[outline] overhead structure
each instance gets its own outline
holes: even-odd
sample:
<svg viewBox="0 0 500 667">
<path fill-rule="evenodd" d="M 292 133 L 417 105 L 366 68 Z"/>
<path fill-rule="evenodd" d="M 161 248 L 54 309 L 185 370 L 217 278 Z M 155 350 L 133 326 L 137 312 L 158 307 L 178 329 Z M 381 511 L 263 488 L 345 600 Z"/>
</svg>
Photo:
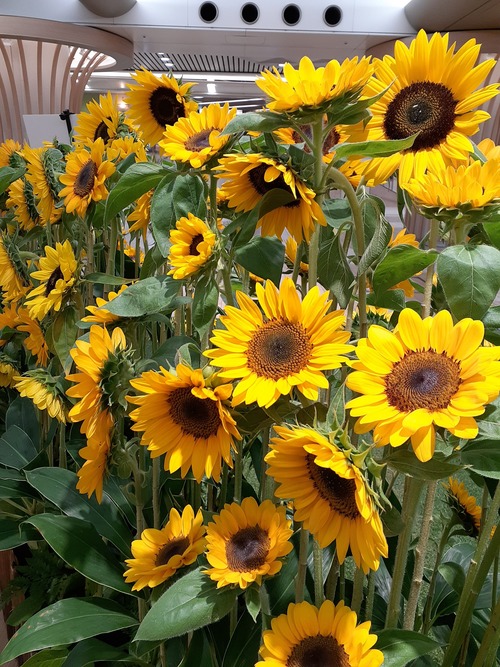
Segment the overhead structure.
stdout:
<svg viewBox="0 0 500 667">
<path fill-rule="evenodd" d="M 127 13 L 136 4 L 137 0 L 104 0 L 80 0 L 81 3 L 89 10 L 98 16 L 110 18 L 121 16 Z"/>
</svg>

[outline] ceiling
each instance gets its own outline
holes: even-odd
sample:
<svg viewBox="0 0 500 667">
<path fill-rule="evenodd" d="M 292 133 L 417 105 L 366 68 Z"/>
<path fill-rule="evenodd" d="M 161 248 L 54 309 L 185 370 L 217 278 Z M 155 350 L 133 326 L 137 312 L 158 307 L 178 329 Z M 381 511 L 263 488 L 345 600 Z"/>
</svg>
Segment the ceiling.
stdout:
<svg viewBox="0 0 500 667">
<path fill-rule="evenodd" d="M 115 35 L 129 41 L 130 57 L 119 57 L 114 68 L 92 74 L 88 87 L 88 96 L 110 90 L 118 95 L 126 93 L 131 71 L 144 67 L 156 73 L 170 71 L 198 84 L 193 89 L 194 97 L 202 104 L 227 101 L 243 110 L 261 107 L 264 101 L 253 81 L 265 67 L 281 67 L 284 62 L 298 63 L 302 55 L 308 55 L 318 67 L 333 58 L 340 60 L 357 55 L 391 52 L 394 39 L 411 39 L 421 26 L 428 31 L 453 31 L 453 40 L 466 41 L 474 30 L 485 52 L 497 54 L 500 49 L 500 0 L 355 0 L 254 0 L 250 2 L 242 0 L 103 0 L 51 0 L 1 0 L 0 12 L 5 16 L 30 17 L 67 23 L 69 40 L 72 26 L 92 26 L 102 32 L 102 50 L 106 52 L 108 39 Z M 0 37 L 2 32 L 2 19 L 0 15 Z"/>
</svg>

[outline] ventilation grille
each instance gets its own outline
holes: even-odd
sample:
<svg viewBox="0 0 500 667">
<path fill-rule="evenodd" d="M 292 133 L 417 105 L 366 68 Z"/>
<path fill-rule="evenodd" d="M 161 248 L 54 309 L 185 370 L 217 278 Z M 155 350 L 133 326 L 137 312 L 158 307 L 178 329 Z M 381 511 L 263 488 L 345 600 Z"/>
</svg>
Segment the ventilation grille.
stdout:
<svg viewBox="0 0 500 667">
<path fill-rule="evenodd" d="M 245 73 L 257 74 L 266 68 L 270 68 L 274 65 L 267 62 L 263 64 L 235 56 L 208 55 L 159 53 L 142 53 L 134 53 L 134 69 L 144 68 L 153 71 L 165 71 L 170 68 L 176 72 L 232 73 L 236 73 L 240 74 Z M 172 64 L 167 67 L 163 58 L 168 58 Z"/>
</svg>

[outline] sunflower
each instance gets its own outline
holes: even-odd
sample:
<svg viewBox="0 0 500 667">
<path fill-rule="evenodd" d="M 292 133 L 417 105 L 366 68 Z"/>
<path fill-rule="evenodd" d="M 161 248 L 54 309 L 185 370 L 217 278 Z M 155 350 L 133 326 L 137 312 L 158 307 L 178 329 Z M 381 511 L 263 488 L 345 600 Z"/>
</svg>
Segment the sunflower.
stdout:
<svg viewBox="0 0 500 667">
<path fill-rule="evenodd" d="M 293 237 L 289 236 L 286 240 L 285 249 L 285 256 L 290 263 L 293 268 L 296 261 L 298 248 L 298 244 Z M 308 263 L 300 261 L 300 272 L 307 275 L 309 268 Z"/>
<path fill-rule="evenodd" d="M 29 312 L 27 308 L 20 308 L 18 311 L 18 322 L 16 326 L 19 331 L 28 334 L 23 341 L 23 345 L 32 355 L 36 357 L 36 362 L 38 366 L 46 367 L 48 363 L 49 351 L 46 339 L 42 330 L 38 322 L 30 317 Z"/>
<path fill-rule="evenodd" d="M 181 83 L 172 76 L 164 74 L 158 77 L 146 70 L 136 71 L 131 75 L 138 85 L 128 85 L 130 90 L 125 97 L 125 101 L 129 106 L 127 114 L 134 125 L 139 126 L 142 132 L 142 137 L 145 143 L 156 144 L 161 140 L 166 126 L 175 124 L 179 118 L 185 117 L 192 111 L 197 110 L 197 103 L 187 97 L 194 83 Z"/>
<path fill-rule="evenodd" d="M 282 559 L 294 548 L 290 540 L 293 533 L 290 520 L 287 520 L 285 507 L 281 506 L 276 507 L 269 499 L 259 505 L 253 497 L 245 497 L 241 503 L 226 504 L 219 515 L 215 515 L 207 527 L 207 560 L 212 567 L 204 572 L 217 582 L 217 588 L 236 583 L 243 590 L 255 581 L 260 586 L 263 577 L 276 575 L 282 568 Z"/>
<path fill-rule="evenodd" d="M 236 114 L 236 108 L 230 109 L 228 102 L 223 106 L 216 104 L 210 104 L 199 111 L 192 111 L 187 118 L 179 118 L 175 124 L 166 127 L 163 137 L 159 144 L 166 156 L 173 160 L 181 162 L 189 162 L 193 168 L 199 168 L 224 148 L 229 139 L 229 135 L 222 136 L 221 133 L 229 122 Z"/>
<path fill-rule="evenodd" d="M 86 494 L 90 498 L 94 492 L 98 502 L 102 503 L 103 485 L 107 470 L 108 460 L 110 453 L 110 447 L 109 436 L 107 433 L 104 441 L 95 440 L 88 441 L 87 445 L 79 450 L 79 455 L 85 461 L 83 465 L 77 472 L 78 480 L 76 488 L 82 495 Z"/>
<path fill-rule="evenodd" d="M 281 615 L 271 621 L 271 629 L 263 632 L 263 644 L 260 649 L 262 660 L 256 663 L 255 667 L 328 667 L 380 667 L 385 660 L 382 651 L 372 648 L 377 640 L 377 635 L 369 634 L 371 625 L 369 620 L 357 626 L 357 615 L 341 601 L 336 605 L 328 599 L 318 608 L 307 602 L 289 604 L 286 614 Z"/>
<path fill-rule="evenodd" d="M 64 396 L 57 387 L 56 380 L 48 372 L 41 369 L 26 372 L 23 376 L 16 376 L 14 386 L 19 392 L 21 396 L 30 398 L 39 410 L 46 410 L 50 417 L 57 419 L 60 423 L 66 423 L 66 409 L 64 403 Z"/>
<path fill-rule="evenodd" d="M 118 291 L 118 292 L 111 291 L 107 294 L 107 298 L 96 297 L 96 306 L 87 306 L 86 308 L 91 314 L 82 318 L 82 322 L 88 322 L 106 325 L 111 324 L 120 320 L 120 316 L 115 315 L 104 308 L 103 307 L 125 291 L 128 285 L 122 285 Z"/>
<path fill-rule="evenodd" d="M 76 260 L 69 239 L 62 244 L 57 242 L 55 249 L 50 246 L 45 246 L 45 257 L 41 257 L 39 261 L 40 269 L 30 275 L 37 280 L 42 281 L 40 285 L 29 292 L 25 304 L 29 311 L 30 317 L 40 321 L 52 310 L 58 312 L 66 298 L 73 289 L 77 278 L 77 270 L 78 264 Z"/>
<path fill-rule="evenodd" d="M 402 41 L 396 41 L 394 57 L 387 55 L 381 60 L 375 60 L 375 75 L 367 86 L 367 96 L 376 95 L 389 88 L 370 108 L 372 116 L 367 126 L 369 140 L 383 140 L 404 139 L 419 132 L 411 148 L 388 157 L 374 158 L 366 173 L 367 179 L 373 178 L 375 183 L 381 183 L 398 169 L 401 183 L 405 183 L 414 175 L 417 179 L 431 166 L 443 165 L 455 159 L 467 161 L 469 153 L 473 151 L 472 143 L 468 137 L 476 133 L 480 124 L 489 118 L 489 114 L 475 109 L 498 93 L 498 83 L 476 90 L 496 63 L 492 58 L 474 66 L 479 54 L 480 46 L 472 39 L 455 52 L 455 43 L 448 49 L 448 35 L 433 34 L 429 41 L 425 32 L 421 29 L 408 48 Z"/>
<path fill-rule="evenodd" d="M 98 100 L 92 100 L 86 104 L 87 112 L 82 112 L 77 115 L 76 123 L 73 132 L 73 136 L 75 144 L 93 144 L 97 139 L 101 139 L 105 145 L 117 137 L 120 124 L 120 113 L 117 106 L 113 100 L 111 93 L 109 92 L 105 95 L 100 95 Z"/>
<path fill-rule="evenodd" d="M 176 223 L 176 229 L 170 231 L 170 241 L 171 245 L 168 260 L 173 268 L 167 273 L 175 279 L 183 279 L 196 273 L 205 265 L 212 255 L 217 237 L 202 220 L 189 212 L 187 217 L 182 217 Z"/>
<path fill-rule="evenodd" d="M 422 320 L 416 312 L 408 308 L 401 312 L 396 330 L 392 332 L 375 324 L 369 328 L 367 339 L 360 340 L 356 350 L 358 359 L 350 364 L 356 370 L 347 377 L 347 387 L 362 395 L 349 401 L 346 406 L 357 419 L 354 429 L 358 433 L 365 433 L 372 429 L 376 444 L 398 447 L 410 439 L 417 458 L 424 462 L 432 458 L 435 447 L 435 427 L 443 427 L 459 438 L 469 439 L 477 437 L 478 428 L 475 417 L 484 413 L 486 405 L 498 396 L 500 389 L 500 347 L 481 347 L 484 334 L 483 322 L 465 318 L 454 325 L 449 311 L 441 311 L 435 316 Z"/>
<path fill-rule="evenodd" d="M 481 507 L 477 505 L 476 498 L 469 494 L 464 484 L 454 478 L 450 477 L 448 481 L 448 485 L 444 485 L 447 492 L 447 500 L 449 505 L 453 512 L 457 517 L 467 533 L 473 537 L 478 537 L 480 531 L 482 512 Z"/>
<path fill-rule="evenodd" d="M 233 405 L 257 402 L 260 407 L 269 407 L 282 395 L 289 394 L 295 386 L 307 399 L 318 400 L 318 388 L 328 388 L 328 381 L 322 371 L 337 368 L 346 360 L 343 355 L 351 351 L 353 347 L 345 344 L 351 334 L 340 330 L 345 318 L 342 311 L 327 312 L 331 304 L 326 293 L 321 294 L 317 286 L 309 291 L 301 303 L 292 279 L 287 278 L 282 281 L 279 291 L 271 281 L 267 281 L 265 287 L 260 284 L 255 285 L 257 297 L 264 313 L 264 317 L 252 299 L 240 291 L 235 293 L 240 308 L 226 306 L 226 314 L 220 320 L 227 330 L 215 329 L 211 340 L 215 348 L 203 353 L 211 359 L 214 366 L 223 367 L 220 377 L 239 380 L 233 395 Z"/>
<path fill-rule="evenodd" d="M 69 351 L 79 372 L 65 376 L 67 380 L 76 383 L 65 392 L 69 397 L 81 399 L 70 409 L 69 419 L 74 422 L 82 421 L 80 431 L 86 435 L 90 445 L 96 444 L 99 456 L 93 457 L 92 460 L 103 460 L 99 447 L 109 446 L 114 421 L 112 409 L 123 403 L 122 395 L 132 372 L 126 348 L 126 341 L 123 331 L 118 327 L 113 330 L 111 336 L 105 328 L 94 325 L 90 329 L 88 342 L 80 339 L 76 341 L 75 347 Z"/>
<path fill-rule="evenodd" d="M 126 583 L 134 583 L 132 590 L 141 590 L 147 586 L 152 588 L 157 586 L 169 579 L 182 567 L 193 564 L 205 548 L 205 529 L 201 509 L 195 515 L 191 505 L 187 505 L 182 512 L 182 516 L 174 507 L 170 510 L 168 523 L 160 530 L 154 529 L 147 529 L 143 531 L 139 539 L 132 541 L 131 550 L 134 557 L 125 561 L 129 568 L 124 574 Z"/>
<path fill-rule="evenodd" d="M 283 68 L 283 77 L 275 67 L 272 71 L 264 70 L 261 74 L 262 78 L 256 80 L 257 85 L 272 101 L 266 105 L 270 110 L 280 112 L 292 112 L 304 107 L 318 107 L 324 103 L 341 97 L 346 94 L 360 94 L 372 74 L 373 68 L 368 57 L 345 59 L 341 64 L 336 60 L 329 61 L 326 66 L 316 68 L 308 57 L 302 57 L 296 70 L 290 63 L 286 63 Z"/>
<path fill-rule="evenodd" d="M 160 371 L 145 371 L 139 379 L 131 380 L 132 387 L 141 392 L 140 396 L 128 396 L 129 403 L 140 406 L 129 414 L 134 423 L 131 430 L 142 432 L 141 444 L 147 445 L 153 459 L 165 453 L 164 468 L 172 473 L 180 469 L 183 479 L 191 468 L 196 481 L 200 482 L 204 475 L 220 481 L 222 459 L 232 468 L 231 450 L 235 448 L 234 441 L 241 438 L 235 422 L 224 402 L 231 396 L 231 384 L 218 384 L 216 375 L 207 380 L 200 369 L 193 370 L 179 363 L 175 375 L 160 366 Z M 165 438 L 165 432 L 170 436 Z"/>
<path fill-rule="evenodd" d="M 403 185 L 418 209 L 424 216 L 445 221 L 475 216 L 478 222 L 485 222 L 489 214 L 497 212 L 500 204 L 500 157 L 487 160 L 484 164 L 478 160 L 474 160 L 469 164 L 455 165 L 434 165 L 424 174 L 417 179 L 413 178 Z"/>
<path fill-rule="evenodd" d="M 151 211 L 151 200 L 155 190 L 150 190 L 139 197 L 136 201 L 134 210 L 128 215 L 127 220 L 130 224 L 128 231 L 131 233 L 136 232 L 140 232 L 143 238 L 147 237 L 149 226 Z"/>
<path fill-rule="evenodd" d="M 6 206 L 13 209 L 15 217 L 21 229 L 28 231 L 40 224 L 40 216 L 36 207 L 32 184 L 24 178 L 20 178 L 13 182 L 8 189 L 8 197 L 6 201 Z"/>
<path fill-rule="evenodd" d="M 267 472 L 279 485 L 275 493 L 278 498 L 293 499 L 296 520 L 302 522 L 323 549 L 335 540 L 337 557 L 340 563 L 344 561 L 349 547 L 356 563 L 366 574 L 370 569 L 377 570 L 381 556 L 386 557 L 389 552 L 380 518 L 362 472 L 350 459 L 347 452 L 330 443 L 326 437 L 310 428 L 277 426 L 276 430 L 277 436 L 271 439 L 271 450 L 265 458 L 269 466 Z"/>
<path fill-rule="evenodd" d="M 60 176 L 60 181 L 66 186 L 60 192 L 60 197 L 64 199 L 65 208 L 68 213 L 76 212 L 79 216 L 83 217 L 92 201 L 100 201 L 106 199 L 108 195 L 106 181 L 115 171 L 115 165 L 104 158 L 104 142 L 99 137 L 90 147 L 90 151 L 85 148 L 75 150 L 68 157 L 66 165 L 66 173 Z"/>
<path fill-rule="evenodd" d="M 111 141 L 106 145 L 106 154 L 108 159 L 115 162 L 118 162 L 125 159 L 130 155 L 135 155 L 135 162 L 147 162 L 147 155 L 144 143 L 133 136 L 127 136 L 123 137 L 119 137 Z"/>
<path fill-rule="evenodd" d="M 262 228 L 262 236 L 276 236 L 280 238 L 286 228 L 299 244 L 303 240 L 309 241 L 316 222 L 322 225 L 327 225 L 323 211 L 315 199 L 315 194 L 297 175 L 292 169 L 276 160 L 257 153 L 227 155 L 219 160 L 219 177 L 225 179 L 224 190 L 228 197 L 228 205 L 238 211 L 250 211 L 258 205 L 266 193 L 273 189 L 283 190 L 293 196 L 293 201 L 270 211 L 259 219 L 258 226 Z"/>
<path fill-rule="evenodd" d="M 14 361 L 4 354 L 0 352 L 0 387 L 10 387 L 14 386 L 16 380 L 14 379 L 19 375 L 19 371 L 16 367 Z"/>
<path fill-rule="evenodd" d="M 16 141 L 12 139 L 8 139 L 1 143 L 0 144 L 0 168 L 8 166 L 13 167 L 18 166 L 15 160 L 15 156 L 21 152 L 21 145 Z"/>
<path fill-rule="evenodd" d="M 63 213 L 63 209 L 57 206 L 59 199 L 59 192 L 61 188 L 58 178 L 60 172 L 64 171 L 64 165 L 61 152 L 51 147 L 31 148 L 25 145 L 23 152 L 27 162 L 27 169 L 26 178 L 32 185 L 34 195 L 37 201 L 37 208 L 42 224 L 56 223 Z"/>
<path fill-rule="evenodd" d="M 0 234 L 0 287 L 2 291 L 2 297 L 4 301 L 17 303 L 25 295 L 29 288 L 27 284 L 27 280 L 22 271 L 23 266 L 18 254 L 15 243 L 5 234 Z"/>
</svg>

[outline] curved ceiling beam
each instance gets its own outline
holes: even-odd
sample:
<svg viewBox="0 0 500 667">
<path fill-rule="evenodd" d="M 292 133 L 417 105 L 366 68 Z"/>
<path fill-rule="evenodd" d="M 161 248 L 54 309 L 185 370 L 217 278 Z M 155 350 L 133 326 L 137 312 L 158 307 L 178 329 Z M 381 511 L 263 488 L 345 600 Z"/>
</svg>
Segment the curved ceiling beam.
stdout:
<svg viewBox="0 0 500 667">
<path fill-rule="evenodd" d="M 411 0 L 405 7 L 404 11 L 409 22 L 416 29 L 423 28 L 428 31 L 469 30 L 488 30 L 500 28 L 500 5 L 497 0 L 442 0 L 438 3 L 434 0 Z"/>
<path fill-rule="evenodd" d="M 137 0 L 107 0 L 104 2 L 101 0 L 79 0 L 86 8 L 99 16 L 109 18 L 121 16 L 129 11 L 136 4 Z"/>
</svg>

